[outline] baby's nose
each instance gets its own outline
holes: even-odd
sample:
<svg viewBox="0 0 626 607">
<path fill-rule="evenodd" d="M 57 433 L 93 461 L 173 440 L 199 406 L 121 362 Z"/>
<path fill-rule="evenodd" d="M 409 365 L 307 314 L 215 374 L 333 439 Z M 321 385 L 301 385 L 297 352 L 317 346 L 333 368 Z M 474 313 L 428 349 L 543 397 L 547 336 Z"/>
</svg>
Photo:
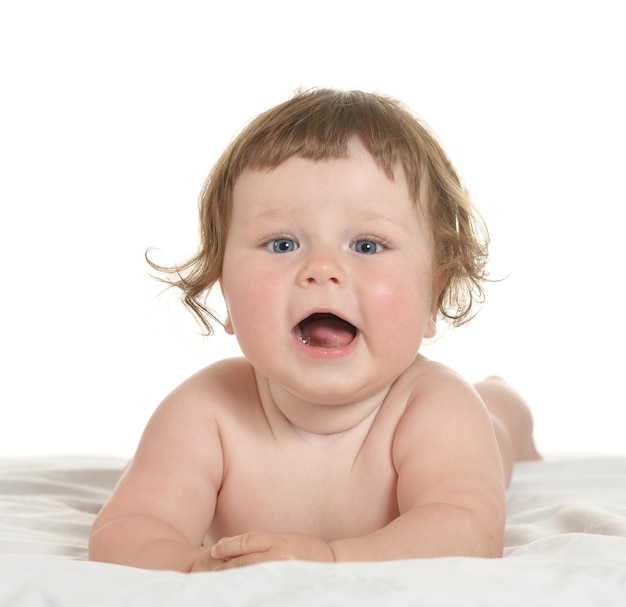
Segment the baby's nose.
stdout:
<svg viewBox="0 0 626 607">
<path fill-rule="evenodd" d="M 346 277 L 346 272 L 340 260 L 340 253 L 332 250 L 325 249 L 323 250 L 313 250 L 307 255 L 305 263 L 299 273 L 298 280 L 301 285 L 309 285 L 344 284 Z"/>
</svg>

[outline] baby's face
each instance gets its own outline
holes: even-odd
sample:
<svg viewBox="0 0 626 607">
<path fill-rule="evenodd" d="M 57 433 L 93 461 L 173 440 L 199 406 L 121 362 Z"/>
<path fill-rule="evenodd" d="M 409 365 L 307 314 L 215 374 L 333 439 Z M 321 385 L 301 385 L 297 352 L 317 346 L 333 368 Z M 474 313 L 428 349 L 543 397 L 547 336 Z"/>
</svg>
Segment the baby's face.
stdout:
<svg viewBox="0 0 626 607">
<path fill-rule="evenodd" d="M 351 142 L 349 158 L 315 162 L 294 156 L 271 171 L 245 171 L 235 182 L 231 220 L 227 238 L 221 283 L 231 321 L 226 327 L 235 333 L 244 354 L 259 372 L 301 398 L 331 404 L 373 395 L 395 380 L 412 362 L 424 337 L 434 336 L 438 278 L 433 275 L 433 248 L 427 223 L 411 198 L 402 169 L 396 169 L 395 181 L 388 178 L 358 140 Z"/>
</svg>

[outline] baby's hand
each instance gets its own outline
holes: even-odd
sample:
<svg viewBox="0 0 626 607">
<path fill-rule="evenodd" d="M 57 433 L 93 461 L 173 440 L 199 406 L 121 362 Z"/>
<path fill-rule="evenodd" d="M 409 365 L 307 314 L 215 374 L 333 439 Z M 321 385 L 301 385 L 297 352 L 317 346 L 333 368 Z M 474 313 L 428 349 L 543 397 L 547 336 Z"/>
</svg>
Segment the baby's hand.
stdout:
<svg viewBox="0 0 626 607">
<path fill-rule="evenodd" d="M 208 549 L 203 549 L 201 555 L 197 557 L 189 573 L 203 572 L 208 571 L 212 571 L 221 568 L 224 564 L 224 562 L 216 559 L 211 556 L 211 551 Z"/>
<path fill-rule="evenodd" d="M 215 566 L 212 570 L 218 570 L 238 567 L 275 560 L 302 560 L 326 562 L 334 562 L 335 558 L 331 548 L 326 542 L 314 537 L 299 533 L 250 532 L 242 535 L 221 539 L 211 548 L 210 555 L 213 559 L 224 561 L 222 565 Z"/>
</svg>

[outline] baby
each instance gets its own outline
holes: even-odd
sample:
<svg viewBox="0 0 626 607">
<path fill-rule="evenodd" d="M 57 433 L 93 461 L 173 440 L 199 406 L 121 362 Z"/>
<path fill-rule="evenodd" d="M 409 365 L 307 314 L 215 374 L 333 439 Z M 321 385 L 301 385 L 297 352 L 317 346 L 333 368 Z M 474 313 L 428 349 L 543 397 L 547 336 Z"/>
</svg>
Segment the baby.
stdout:
<svg viewBox="0 0 626 607">
<path fill-rule="evenodd" d="M 217 316 L 204 306 L 209 290 L 218 283 L 226 303 L 225 331 L 236 336 L 245 357 L 220 361 L 199 371 L 167 396 L 148 423 L 134 458 L 95 521 L 90 538 L 90 559 L 140 567 L 192 571 L 219 570 L 279 559 L 323 561 L 367 561 L 455 555 L 489 557 L 502 556 L 506 489 L 516 459 L 539 459 L 532 437 L 532 419 L 524 402 L 502 379 L 490 378 L 472 387 L 452 370 L 418 353 L 424 338 L 434 337 L 439 317 L 458 325 L 469 319 L 486 277 L 487 233 L 447 157 L 435 139 L 407 108 L 391 98 L 363 92 L 318 89 L 301 93 L 254 119 L 224 152 L 208 178 L 200 200 L 201 244 L 197 254 L 182 266 L 165 268 L 151 264 L 183 291 L 185 301 L 210 333 Z"/>
</svg>

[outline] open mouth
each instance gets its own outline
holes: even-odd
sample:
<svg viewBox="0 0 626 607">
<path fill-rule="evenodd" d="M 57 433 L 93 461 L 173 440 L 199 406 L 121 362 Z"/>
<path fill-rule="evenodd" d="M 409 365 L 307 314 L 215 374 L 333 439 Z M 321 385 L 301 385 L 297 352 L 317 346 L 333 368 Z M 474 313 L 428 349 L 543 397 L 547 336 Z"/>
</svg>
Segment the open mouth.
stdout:
<svg viewBox="0 0 626 607">
<path fill-rule="evenodd" d="M 295 332 L 298 338 L 305 344 L 311 347 L 324 348 L 339 348 L 347 346 L 353 341 L 357 334 L 357 330 L 355 326 L 341 318 L 333 314 L 327 313 L 313 313 L 296 325 Z"/>
</svg>

